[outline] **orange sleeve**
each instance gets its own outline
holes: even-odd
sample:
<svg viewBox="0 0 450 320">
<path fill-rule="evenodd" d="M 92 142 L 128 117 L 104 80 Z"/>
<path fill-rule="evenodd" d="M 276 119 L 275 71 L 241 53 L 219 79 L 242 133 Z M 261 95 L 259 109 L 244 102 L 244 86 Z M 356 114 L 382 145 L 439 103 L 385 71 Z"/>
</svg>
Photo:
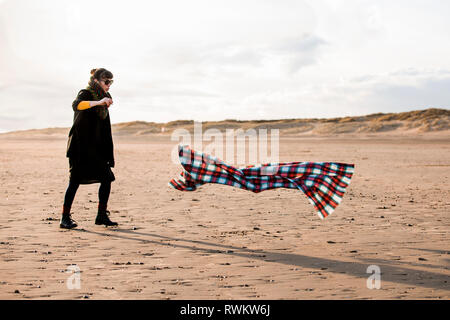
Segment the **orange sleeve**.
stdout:
<svg viewBox="0 0 450 320">
<path fill-rule="evenodd" d="M 91 108 L 89 101 L 82 101 L 78 104 L 77 109 L 79 110 L 83 110 Z"/>
</svg>

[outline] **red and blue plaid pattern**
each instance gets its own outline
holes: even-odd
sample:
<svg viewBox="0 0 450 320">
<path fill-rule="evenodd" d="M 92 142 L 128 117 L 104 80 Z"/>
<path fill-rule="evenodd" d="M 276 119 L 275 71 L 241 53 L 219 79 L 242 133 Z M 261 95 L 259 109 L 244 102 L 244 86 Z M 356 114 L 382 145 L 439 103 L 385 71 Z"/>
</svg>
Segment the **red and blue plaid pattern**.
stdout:
<svg viewBox="0 0 450 320">
<path fill-rule="evenodd" d="M 285 188 L 298 189 L 304 192 L 317 211 L 320 218 L 323 219 L 332 213 L 341 201 L 346 189 L 350 183 L 354 170 L 354 164 L 327 162 L 303 162 L 271 163 L 258 166 L 250 166 L 239 169 L 228 165 L 216 157 L 194 151 L 187 146 L 179 146 L 179 159 L 184 169 L 178 179 L 173 179 L 169 182 L 170 186 L 181 191 L 193 191 L 205 183 L 215 183 L 237 187 L 257 193 L 274 188 Z"/>
</svg>

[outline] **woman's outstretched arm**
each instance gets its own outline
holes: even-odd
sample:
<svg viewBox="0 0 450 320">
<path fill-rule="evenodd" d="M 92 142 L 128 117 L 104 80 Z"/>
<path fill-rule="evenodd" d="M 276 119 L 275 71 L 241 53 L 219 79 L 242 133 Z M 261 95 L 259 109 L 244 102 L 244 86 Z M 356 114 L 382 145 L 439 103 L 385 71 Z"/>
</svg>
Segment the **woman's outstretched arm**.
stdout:
<svg viewBox="0 0 450 320">
<path fill-rule="evenodd" d="M 105 105 L 108 107 L 112 104 L 112 100 L 108 98 L 103 98 L 102 100 L 98 101 L 90 101 L 93 99 L 92 95 L 88 90 L 84 89 L 82 89 L 78 94 L 75 100 L 73 101 L 72 106 L 74 111 L 78 111 L 85 110 L 98 105 Z"/>
<path fill-rule="evenodd" d="M 102 105 L 106 105 L 108 108 L 111 103 L 112 105 L 112 100 L 109 98 L 103 98 L 102 100 L 98 101 L 80 101 L 77 107 L 78 110 L 85 110 L 95 106 Z"/>
</svg>

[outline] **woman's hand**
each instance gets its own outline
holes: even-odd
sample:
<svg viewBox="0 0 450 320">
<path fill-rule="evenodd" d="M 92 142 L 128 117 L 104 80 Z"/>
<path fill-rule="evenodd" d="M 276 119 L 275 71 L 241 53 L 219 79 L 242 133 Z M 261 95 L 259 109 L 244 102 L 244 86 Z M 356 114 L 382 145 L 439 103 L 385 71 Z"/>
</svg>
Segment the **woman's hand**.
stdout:
<svg viewBox="0 0 450 320">
<path fill-rule="evenodd" d="M 107 108 L 111 107 L 109 106 L 113 104 L 113 100 L 109 98 L 108 97 Z"/>
<path fill-rule="evenodd" d="M 113 103 L 112 99 L 106 97 L 104 98 L 99 101 L 99 105 L 106 105 L 109 109 L 109 106 Z"/>
</svg>

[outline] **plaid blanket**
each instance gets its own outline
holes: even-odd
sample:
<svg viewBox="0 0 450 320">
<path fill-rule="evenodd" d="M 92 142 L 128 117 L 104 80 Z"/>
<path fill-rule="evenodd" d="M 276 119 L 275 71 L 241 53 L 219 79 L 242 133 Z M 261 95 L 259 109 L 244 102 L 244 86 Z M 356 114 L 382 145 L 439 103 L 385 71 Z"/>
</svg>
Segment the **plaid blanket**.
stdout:
<svg viewBox="0 0 450 320">
<path fill-rule="evenodd" d="M 181 191 L 193 191 L 205 183 L 215 183 L 237 187 L 257 193 L 274 188 L 288 188 L 302 190 L 316 210 L 320 218 L 323 219 L 332 213 L 341 201 L 346 189 L 350 183 L 354 170 L 354 164 L 327 162 L 301 162 L 271 163 L 258 166 L 250 166 L 239 169 L 228 165 L 216 157 L 194 151 L 187 146 L 179 145 L 179 159 L 184 169 L 178 178 L 170 180 L 169 185 Z"/>
</svg>

